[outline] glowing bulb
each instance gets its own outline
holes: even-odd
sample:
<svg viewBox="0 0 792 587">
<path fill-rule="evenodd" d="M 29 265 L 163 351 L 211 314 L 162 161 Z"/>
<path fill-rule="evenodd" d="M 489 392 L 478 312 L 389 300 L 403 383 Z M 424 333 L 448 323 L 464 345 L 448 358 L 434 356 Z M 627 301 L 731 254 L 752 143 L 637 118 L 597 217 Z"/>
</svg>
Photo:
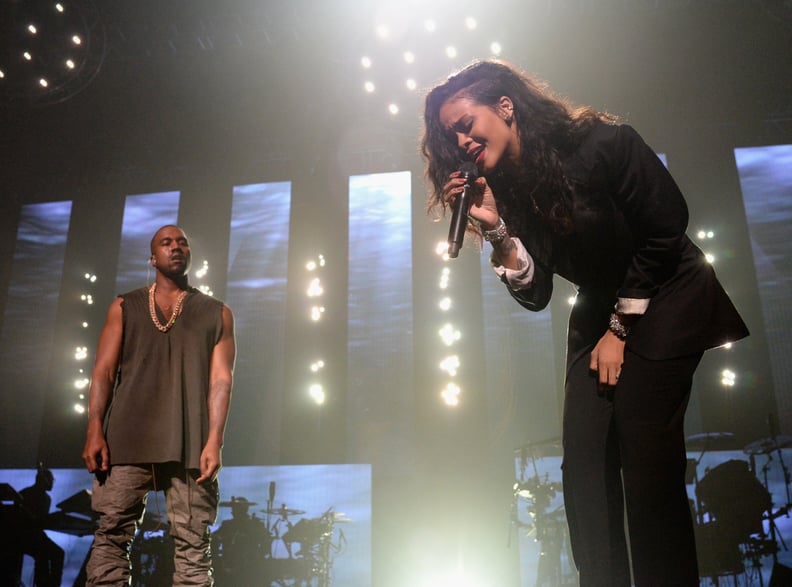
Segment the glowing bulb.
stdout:
<svg viewBox="0 0 792 587">
<path fill-rule="evenodd" d="M 397 104 L 393 103 L 392 103 L 388 105 L 388 110 L 391 115 L 395 115 L 399 113 L 399 108 Z"/>
<path fill-rule="evenodd" d="M 438 306 L 442 311 L 448 311 L 451 309 L 452 305 L 452 301 L 450 297 L 446 297 L 442 299 L 439 301 Z"/>
<path fill-rule="evenodd" d="M 475 30 L 477 27 L 477 22 L 475 18 L 471 17 L 467 17 L 465 20 L 465 26 L 470 30 Z"/>
<path fill-rule="evenodd" d="M 490 50 L 493 55 L 500 55 L 502 51 L 502 47 L 500 43 L 496 42 L 492 42 L 490 46 Z"/>
<path fill-rule="evenodd" d="M 459 357 L 456 355 L 452 355 L 443 359 L 439 364 L 439 368 L 446 373 L 451 376 L 456 376 L 456 375 L 461 363 Z"/>
<path fill-rule="evenodd" d="M 458 53 L 456 48 L 452 46 L 448 46 L 445 51 L 447 57 L 449 58 L 453 58 L 457 57 Z"/>
<path fill-rule="evenodd" d="M 414 53 L 410 51 L 406 51 L 403 55 L 404 61 L 409 64 L 410 64 L 414 63 L 415 59 L 415 55 Z"/>
<path fill-rule="evenodd" d="M 365 56 L 361 58 L 361 66 L 367 69 L 372 67 L 372 61 L 369 57 Z"/>
<path fill-rule="evenodd" d="M 326 397 L 325 392 L 320 384 L 312 384 L 309 388 L 309 394 L 316 404 L 321 405 L 325 403 Z"/>
<path fill-rule="evenodd" d="M 364 88 L 367 93 L 373 93 L 375 90 L 375 86 L 373 82 L 368 81 L 364 83 Z"/>
</svg>

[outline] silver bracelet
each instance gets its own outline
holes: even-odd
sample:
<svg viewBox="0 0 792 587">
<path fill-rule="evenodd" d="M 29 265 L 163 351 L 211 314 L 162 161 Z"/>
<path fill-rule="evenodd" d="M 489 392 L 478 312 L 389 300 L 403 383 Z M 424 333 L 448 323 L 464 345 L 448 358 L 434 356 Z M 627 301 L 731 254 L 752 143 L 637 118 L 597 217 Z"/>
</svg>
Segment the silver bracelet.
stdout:
<svg viewBox="0 0 792 587">
<path fill-rule="evenodd" d="M 498 221 L 494 229 L 490 230 L 483 230 L 482 233 L 484 239 L 494 245 L 499 243 L 505 239 L 508 235 L 507 227 L 502 217 L 499 217 Z"/>
<path fill-rule="evenodd" d="M 614 334 L 621 340 L 625 340 L 629 332 L 629 328 L 622 323 L 616 313 L 611 313 L 609 321 L 609 330 Z"/>
</svg>

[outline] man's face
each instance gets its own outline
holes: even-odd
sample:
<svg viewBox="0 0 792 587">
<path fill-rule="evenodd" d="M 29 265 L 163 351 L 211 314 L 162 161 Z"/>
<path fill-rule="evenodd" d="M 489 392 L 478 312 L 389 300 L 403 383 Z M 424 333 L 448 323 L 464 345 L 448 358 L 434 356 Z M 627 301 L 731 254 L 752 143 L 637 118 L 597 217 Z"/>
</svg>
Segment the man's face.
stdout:
<svg viewBox="0 0 792 587">
<path fill-rule="evenodd" d="M 151 262 L 155 268 L 165 275 L 182 276 L 188 273 L 191 261 L 191 253 L 187 237 L 180 228 L 173 226 L 165 226 L 157 232 L 152 241 L 152 251 Z"/>
</svg>

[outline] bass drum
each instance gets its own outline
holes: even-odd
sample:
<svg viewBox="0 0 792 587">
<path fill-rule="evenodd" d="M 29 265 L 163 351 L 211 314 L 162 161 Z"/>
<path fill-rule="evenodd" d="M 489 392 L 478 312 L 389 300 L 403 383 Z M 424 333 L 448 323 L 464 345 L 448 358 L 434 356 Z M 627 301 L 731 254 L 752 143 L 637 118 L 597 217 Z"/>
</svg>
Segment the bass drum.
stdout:
<svg viewBox="0 0 792 587">
<path fill-rule="evenodd" d="M 771 509 L 772 501 L 769 493 L 750 470 L 747 462 L 740 460 L 729 460 L 711 469 L 697 485 L 696 493 L 701 511 L 710 515 L 710 522 L 715 521 L 720 531 L 739 543 L 746 542 L 750 535 L 761 532 L 764 513 Z"/>
</svg>

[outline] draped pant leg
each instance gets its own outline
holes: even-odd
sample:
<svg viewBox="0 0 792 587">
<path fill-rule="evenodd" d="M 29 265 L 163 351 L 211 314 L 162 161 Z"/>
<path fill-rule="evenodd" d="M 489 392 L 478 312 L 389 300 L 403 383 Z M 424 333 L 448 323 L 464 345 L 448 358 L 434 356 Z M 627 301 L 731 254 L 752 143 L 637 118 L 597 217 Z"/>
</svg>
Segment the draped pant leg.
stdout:
<svg viewBox="0 0 792 587">
<path fill-rule="evenodd" d="M 698 576 L 693 528 L 684 481 L 686 460 L 683 425 L 693 374 L 701 355 L 662 361 L 648 361 L 626 350 L 621 377 L 616 388 L 605 394 L 599 393 L 597 377 L 589 371 L 590 347 L 569 358 L 564 413 L 564 458 L 563 469 L 564 497 L 573 555 L 580 574 L 581 587 L 617 587 L 631 585 L 624 522 L 625 502 L 628 520 L 630 550 L 636 587 L 698 586 Z"/>
</svg>

